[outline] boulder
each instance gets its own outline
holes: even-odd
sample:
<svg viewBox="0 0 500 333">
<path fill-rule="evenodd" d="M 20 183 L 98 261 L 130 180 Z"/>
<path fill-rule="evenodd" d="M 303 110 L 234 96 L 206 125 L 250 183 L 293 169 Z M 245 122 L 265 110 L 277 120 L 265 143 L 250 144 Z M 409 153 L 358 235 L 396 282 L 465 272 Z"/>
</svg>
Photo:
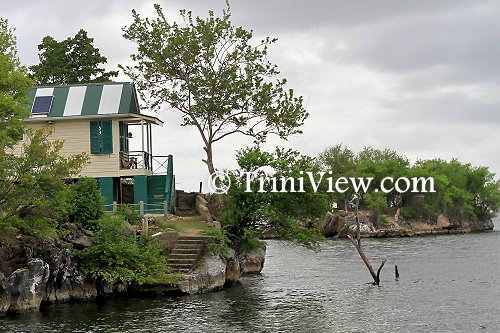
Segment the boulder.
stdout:
<svg viewBox="0 0 500 333">
<path fill-rule="evenodd" d="M 327 214 L 324 220 L 321 225 L 320 231 L 322 235 L 327 236 L 334 236 L 338 234 L 344 229 L 345 223 L 345 219 L 338 214 L 327 213 Z"/>
<path fill-rule="evenodd" d="M 266 250 L 266 246 L 263 246 L 261 249 L 249 252 L 247 252 L 242 255 L 241 268 L 241 274 L 259 274 L 262 270 L 264 266 Z"/>
<path fill-rule="evenodd" d="M 229 285 L 237 283 L 241 277 L 242 271 L 241 264 L 242 266 L 242 261 L 234 249 L 230 249 L 224 256 L 226 263 L 226 268 L 225 272 L 226 278 L 226 284 L 230 284 Z"/>
<path fill-rule="evenodd" d="M 73 223 L 65 223 L 60 226 L 62 228 L 70 231 L 65 237 L 64 239 L 72 244 L 75 248 L 80 250 L 92 245 L 93 232 L 78 228 L 80 227 Z"/>
<path fill-rule="evenodd" d="M 10 293 L 10 286 L 7 279 L 5 277 L 1 272 L 0 274 L 0 318 L 4 316 L 9 308 L 10 306 L 10 302 L 11 298 Z"/>
<path fill-rule="evenodd" d="M 448 218 L 443 215 L 439 215 L 437 221 L 437 225 L 443 229 L 450 228 L 451 224 Z"/>
<path fill-rule="evenodd" d="M 185 276 L 184 280 L 179 284 L 179 288 L 182 292 L 190 294 L 199 294 L 222 289 L 224 287 L 226 280 L 226 263 L 218 256 L 213 255 L 206 258 L 204 264 L 193 273 Z"/>
<path fill-rule="evenodd" d="M 50 273 L 49 265 L 39 258 L 29 260 L 27 267 L 19 269 L 13 272 L 9 278 L 9 281 L 11 293 L 10 311 L 19 312 L 38 309 L 42 301 L 47 281 L 48 281 Z"/>
<path fill-rule="evenodd" d="M 53 302 L 57 303 L 71 301 L 87 301 L 93 299 L 97 296 L 96 281 L 83 273 L 78 259 L 67 246 L 62 243 L 58 238 L 52 238 L 54 239 L 32 240 L 28 247 L 30 248 L 28 259 L 33 258 L 40 258 L 49 265 L 50 273 L 43 297 L 43 301 Z M 85 232 L 78 230 L 77 234 L 82 234 Z"/>
</svg>

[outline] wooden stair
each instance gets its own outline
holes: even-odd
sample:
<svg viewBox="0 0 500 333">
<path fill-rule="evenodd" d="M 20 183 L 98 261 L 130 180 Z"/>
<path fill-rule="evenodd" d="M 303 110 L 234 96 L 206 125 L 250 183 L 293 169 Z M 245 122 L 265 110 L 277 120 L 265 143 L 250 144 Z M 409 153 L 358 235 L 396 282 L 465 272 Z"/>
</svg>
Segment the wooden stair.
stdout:
<svg viewBox="0 0 500 333">
<path fill-rule="evenodd" d="M 177 241 L 171 251 L 170 255 L 168 256 L 167 263 L 172 269 L 172 272 L 177 273 L 188 273 L 195 267 L 198 260 L 203 253 L 204 248 L 209 238 L 208 236 L 181 236 Z"/>
</svg>

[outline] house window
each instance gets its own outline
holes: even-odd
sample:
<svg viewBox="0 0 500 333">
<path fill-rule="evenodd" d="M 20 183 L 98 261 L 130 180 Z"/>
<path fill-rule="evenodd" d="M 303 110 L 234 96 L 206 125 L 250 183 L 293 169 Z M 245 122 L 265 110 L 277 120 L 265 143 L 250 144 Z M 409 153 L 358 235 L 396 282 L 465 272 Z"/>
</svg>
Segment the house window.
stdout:
<svg viewBox="0 0 500 333">
<path fill-rule="evenodd" d="M 101 120 L 99 121 L 90 121 L 90 138 L 91 154 L 108 154 L 113 152 L 112 129 L 112 120 Z"/>
</svg>

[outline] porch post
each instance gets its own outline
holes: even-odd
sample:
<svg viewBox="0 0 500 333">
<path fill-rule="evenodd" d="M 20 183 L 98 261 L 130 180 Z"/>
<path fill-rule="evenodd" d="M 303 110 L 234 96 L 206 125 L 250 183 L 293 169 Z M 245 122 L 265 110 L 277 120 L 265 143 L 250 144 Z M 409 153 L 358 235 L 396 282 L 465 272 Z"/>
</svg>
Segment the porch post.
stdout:
<svg viewBox="0 0 500 333">
<path fill-rule="evenodd" d="M 142 154 L 142 158 L 143 168 L 146 168 L 145 153 L 144 155 L 145 150 L 144 139 L 144 120 L 141 119 L 141 138 L 142 150 L 141 148 Z"/>
</svg>

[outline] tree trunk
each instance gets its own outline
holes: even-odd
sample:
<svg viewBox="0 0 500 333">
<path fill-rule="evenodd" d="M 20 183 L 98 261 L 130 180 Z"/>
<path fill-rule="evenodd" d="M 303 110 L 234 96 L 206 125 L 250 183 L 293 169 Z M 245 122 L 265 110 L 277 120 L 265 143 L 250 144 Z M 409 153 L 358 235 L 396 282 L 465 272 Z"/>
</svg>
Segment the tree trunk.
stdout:
<svg viewBox="0 0 500 333">
<path fill-rule="evenodd" d="M 213 145 L 209 144 L 208 145 L 204 147 L 205 153 L 206 151 L 207 158 L 202 160 L 207 166 L 210 175 L 214 174 L 215 170 L 215 168 L 213 162 L 213 155 L 212 146 Z"/>
<path fill-rule="evenodd" d="M 361 247 L 360 227 L 359 216 L 359 207 L 360 197 L 358 193 L 357 196 L 355 209 L 356 231 L 356 240 L 348 234 L 348 237 L 354 245 L 369 271 L 374 281 L 374 285 L 379 285 L 380 281 L 380 272 L 385 264 L 386 260 L 383 261 L 380 266 L 376 273 L 370 263 L 368 257 L 364 253 Z"/>
</svg>

